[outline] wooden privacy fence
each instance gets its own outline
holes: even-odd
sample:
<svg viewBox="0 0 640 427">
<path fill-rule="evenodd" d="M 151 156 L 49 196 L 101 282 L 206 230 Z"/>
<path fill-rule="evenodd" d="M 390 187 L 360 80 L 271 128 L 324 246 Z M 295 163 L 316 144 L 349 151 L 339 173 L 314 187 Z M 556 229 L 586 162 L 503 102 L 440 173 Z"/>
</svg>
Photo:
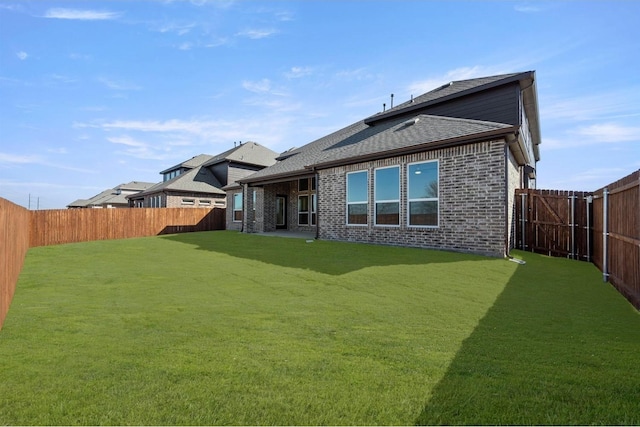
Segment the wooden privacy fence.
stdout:
<svg viewBox="0 0 640 427">
<path fill-rule="evenodd" d="M 225 228 L 225 209 L 215 208 L 133 208 L 129 209 L 76 209 L 31 211 L 31 220 L 30 247 L 98 240 L 117 239 L 151 236 L 163 234 L 198 231 L 221 230 Z"/>
<path fill-rule="evenodd" d="M 29 247 L 30 219 L 30 212 L 27 210 L 4 199 L 0 198 L 0 311 L 0 328 L 1 328 L 7 313 L 15 291 L 15 287 L 21 270 L 23 266 L 25 257 Z"/>
<path fill-rule="evenodd" d="M 98 240 L 153 236 L 162 234 L 198 231 L 221 230 L 225 229 L 225 209 L 217 208 L 172 208 L 92 209 L 52 210 L 31 211 L 0 198 L 0 276 L 0 329 L 1 329 L 15 291 L 16 285 L 27 251 L 30 247 Z"/>
<path fill-rule="evenodd" d="M 603 279 L 612 283 L 636 308 L 640 309 L 640 170 L 595 192 L 582 192 L 526 189 L 516 190 L 516 247 L 524 250 L 556 256 L 592 262 L 603 272 Z"/>
</svg>

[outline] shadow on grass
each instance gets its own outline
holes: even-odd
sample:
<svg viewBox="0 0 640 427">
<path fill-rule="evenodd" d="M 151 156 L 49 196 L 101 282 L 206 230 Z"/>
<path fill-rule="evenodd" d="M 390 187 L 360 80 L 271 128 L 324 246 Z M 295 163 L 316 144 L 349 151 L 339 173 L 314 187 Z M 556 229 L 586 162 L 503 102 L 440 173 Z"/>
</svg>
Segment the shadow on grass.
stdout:
<svg viewBox="0 0 640 427">
<path fill-rule="evenodd" d="M 640 424 L 640 332 L 640 314 L 609 285 L 602 283 L 598 270 L 591 264 L 524 253 L 518 253 L 528 264 L 519 267 L 501 294 L 471 335 L 465 340 L 442 379 L 434 389 L 430 399 L 416 421 L 416 425 L 549 425 L 609 425 Z"/>
<path fill-rule="evenodd" d="M 328 275 L 339 275 L 373 266 L 406 265 L 417 265 L 431 263 L 444 263 L 468 261 L 486 261 L 492 258 L 469 254 L 401 247 L 316 240 L 311 241 L 295 238 L 271 237 L 228 231 L 213 231 L 215 232 L 187 233 L 160 237 L 172 241 L 198 246 L 197 249 L 226 254 L 231 256 L 258 261 L 279 266 L 311 270 Z"/>
</svg>

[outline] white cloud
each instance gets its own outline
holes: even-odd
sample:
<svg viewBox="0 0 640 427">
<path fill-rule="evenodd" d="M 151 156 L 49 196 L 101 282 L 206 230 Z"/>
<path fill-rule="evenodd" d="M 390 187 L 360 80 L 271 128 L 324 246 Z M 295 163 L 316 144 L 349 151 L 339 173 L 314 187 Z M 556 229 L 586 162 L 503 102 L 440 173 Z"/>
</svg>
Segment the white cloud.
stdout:
<svg viewBox="0 0 640 427">
<path fill-rule="evenodd" d="M 518 12 L 525 13 L 532 13 L 539 12 L 543 10 L 539 5 L 535 5 L 531 3 L 522 3 L 524 4 L 519 4 L 514 6 L 514 10 Z"/>
<path fill-rule="evenodd" d="M 43 17 L 48 18 L 78 20 L 110 20 L 118 18 L 121 14 L 118 12 L 105 11 L 72 9 L 62 8 L 52 8 L 47 11 Z"/>
<path fill-rule="evenodd" d="M 285 22 L 294 20 L 294 16 L 293 12 L 287 11 L 281 11 L 275 13 L 276 18 L 281 21 Z"/>
<path fill-rule="evenodd" d="M 8 153 L 4 153 L 0 152 L 0 163 L 11 164 L 27 164 L 40 163 L 41 159 L 37 156 L 29 155 L 30 156 L 22 155 L 17 155 Z"/>
<path fill-rule="evenodd" d="M 187 34 L 194 28 L 197 27 L 195 23 L 182 24 L 174 23 L 167 23 L 157 28 L 157 31 L 164 33 L 174 33 L 180 36 Z"/>
<path fill-rule="evenodd" d="M 99 77 L 97 80 L 104 85 L 110 89 L 124 91 L 139 90 L 143 89 L 141 87 L 135 84 L 129 82 L 121 81 L 114 80 L 106 77 Z"/>
<path fill-rule="evenodd" d="M 601 124 L 596 124 L 579 128 L 573 132 L 571 132 L 588 141 L 596 143 L 600 142 L 611 143 L 635 141 L 640 141 L 640 127 L 620 125 L 615 123 L 603 123 Z"/>
<path fill-rule="evenodd" d="M 335 77 L 342 80 L 353 81 L 370 80 L 375 78 L 374 74 L 372 74 L 367 68 L 361 67 L 363 68 L 343 70 L 336 73 Z"/>
<path fill-rule="evenodd" d="M 259 81 L 244 81 L 242 84 L 243 88 L 249 91 L 256 93 L 266 93 L 270 92 L 271 88 L 271 83 L 269 79 L 263 79 Z"/>
<path fill-rule="evenodd" d="M 21 60 L 26 60 L 29 56 L 26 52 L 22 51 L 21 51 L 16 54 L 16 56 Z"/>
<path fill-rule="evenodd" d="M 123 150 L 117 152 L 117 153 L 141 159 L 156 160 L 164 160 L 168 158 L 170 150 L 168 147 L 164 147 L 157 144 L 151 144 L 135 139 L 127 134 L 115 137 L 108 137 L 105 139 L 114 144 L 123 145 L 127 147 Z"/>
<path fill-rule="evenodd" d="M 178 49 L 181 50 L 191 50 L 191 49 L 193 46 L 193 44 L 189 42 L 185 42 L 178 45 Z"/>
<path fill-rule="evenodd" d="M 289 71 L 284 74 L 288 78 L 299 78 L 312 74 L 313 70 L 311 67 L 292 67 Z"/>
<path fill-rule="evenodd" d="M 241 32 L 237 33 L 238 36 L 246 37 L 252 39 L 258 39 L 267 38 L 279 32 L 274 29 L 248 29 Z"/>
<path fill-rule="evenodd" d="M 565 120 L 579 121 L 599 119 L 609 119 L 623 117 L 631 117 L 640 115 L 637 99 L 640 95 L 640 87 L 628 87 L 622 90 L 607 92 L 602 92 L 571 98 L 567 98 L 556 100 L 554 98 L 546 97 L 546 102 L 542 101 L 540 107 L 541 121 L 560 120 L 567 121 Z"/>
<path fill-rule="evenodd" d="M 542 147 L 546 150 L 551 150 L 572 148 L 602 144 L 611 144 L 632 142 L 636 142 L 640 141 L 640 127 L 636 126 L 629 126 L 612 122 L 610 123 L 601 123 L 585 126 L 581 126 L 565 131 L 562 135 L 549 138 L 543 138 Z"/>
<path fill-rule="evenodd" d="M 0 152 L 0 164 L 17 165 L 22 165 L 35 164 L 58 169 L 67 170 L 84 173 L 95 173 L 95 171 L 86 169 L 79 168 L 72 166 L 63 165 L 49 162 L 41 157 L 32 155 L 18 155 Z"/>
</svg>

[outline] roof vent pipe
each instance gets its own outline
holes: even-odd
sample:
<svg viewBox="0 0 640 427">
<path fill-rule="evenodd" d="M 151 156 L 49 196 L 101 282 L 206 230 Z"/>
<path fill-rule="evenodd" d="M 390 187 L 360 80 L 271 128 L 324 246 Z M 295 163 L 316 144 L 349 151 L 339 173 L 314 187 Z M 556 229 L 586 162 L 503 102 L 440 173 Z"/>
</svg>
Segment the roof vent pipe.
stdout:
<svg viewBox="0 0 640 427">
<path fill-rule="evenodd" d="M 386 110 L 386 103 L 383 103 L 383 112 L 387 111 Z"/>
<path fill-rule="evenodd" d="M 390 109 L 394 108 L 393 107 L 393 101 L 394 95 L 392 92 L 391 96 Z"/>
<path fill-rule="evenodd" d="M 410 102 L 413 103 L 414 102 L 413 95 L 412 93 L 411 96 Z"/>
</svg>

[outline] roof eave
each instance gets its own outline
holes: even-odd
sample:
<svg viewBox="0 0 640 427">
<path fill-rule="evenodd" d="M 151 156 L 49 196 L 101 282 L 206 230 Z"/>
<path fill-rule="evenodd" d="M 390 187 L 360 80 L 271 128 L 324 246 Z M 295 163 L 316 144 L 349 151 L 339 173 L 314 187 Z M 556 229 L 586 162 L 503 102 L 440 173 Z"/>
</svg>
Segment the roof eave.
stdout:
<svg viewBox="0 0 640 427">
<path fill-rule="evenodd" d="M 251 178 L 244 178 L 237 181 L 238 184 L 254 184 L 263 185 L 284 182 L 296 179 L 311 175 L 308 169 L 309 167 L 305 165 L 305 169 L 293 171 L 270 175 L 265 177 Z"/>
<path fill-rule="evenodd" d="M 463 136 L 437 141 L 426 142 L 421 144 L 389 150 L 372 153 L 359 156 L 308 165 L 306 168 L 311 170 L 322 169 L 367 161 L 375 160 L 402 155 L 437 149 L 445 148 L 490 140 L 498 138 L 505 138 L 509 135 L 515 135 L 518 131 L 518 126 L 509 126 L 509 127 Z"/>
</svg>

